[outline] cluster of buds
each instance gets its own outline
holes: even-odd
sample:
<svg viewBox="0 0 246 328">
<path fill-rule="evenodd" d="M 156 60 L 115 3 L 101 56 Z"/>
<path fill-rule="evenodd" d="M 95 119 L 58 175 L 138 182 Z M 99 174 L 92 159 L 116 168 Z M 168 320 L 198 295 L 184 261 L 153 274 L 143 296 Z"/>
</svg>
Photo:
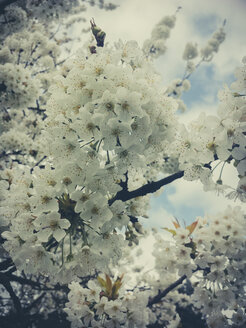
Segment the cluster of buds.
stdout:
<svg viewBox="0 0 246 328">
<path fill-rule="evenodd" d="M 94 36 L 97 42 L 97 46 L 99 47 L 103 47 L 104 46 L 104 42 L 106 34 L 106 33 L 99 28 L 95 23 L 94 19 L 90 20 L 91 25 L 91 29 Z"/>
</svg>

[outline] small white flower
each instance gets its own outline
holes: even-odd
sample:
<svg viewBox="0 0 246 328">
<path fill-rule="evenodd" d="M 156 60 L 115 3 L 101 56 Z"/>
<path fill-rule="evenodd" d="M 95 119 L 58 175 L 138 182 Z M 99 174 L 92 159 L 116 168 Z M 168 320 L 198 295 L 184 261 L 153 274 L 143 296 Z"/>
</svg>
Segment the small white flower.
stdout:
<svg viewBox="0 0 246 328">
<path fill-rule="evenodd" d="M 110 301 L 105 305 L 104 309 L 105 313 L 107 313 L 110 317 L 114 318 L 114 317 L 120 320 L 121 320 L 124 315 L 122 312 L 126 312 L 126 308 L 123 306 L 121 301 L 119 300 L 113 300 L 115 301 Z"/>
<path fill-rule="evenodd" d="M 45 214 L 40 216 L 34 223 L 36 227 L 39 231 L 37 235 L 38 235 L 38 239 L 42 242 L 47 242 L 49 237 L 52 235 L 59 242 L 63 238 L 64 238 L 66 234 L 65 230 L 69 228 L 70 224 L 70 222 L 66 219 L 62 219 L 60 218 L 60 214 L 56 212 L 52 212 L 50 213 L 45 215 Z"/>
<path fill-rule="evenodd" d="M 92 301 L 92 300 L 97 302 L 98 303 L 100 298 L 100 294 L 101 288 L 92 280 L 90 280 L 87 285 L 89 289 L 89 290 L 87 294 L 87 299 L 88 301 Z"/>
</svg>

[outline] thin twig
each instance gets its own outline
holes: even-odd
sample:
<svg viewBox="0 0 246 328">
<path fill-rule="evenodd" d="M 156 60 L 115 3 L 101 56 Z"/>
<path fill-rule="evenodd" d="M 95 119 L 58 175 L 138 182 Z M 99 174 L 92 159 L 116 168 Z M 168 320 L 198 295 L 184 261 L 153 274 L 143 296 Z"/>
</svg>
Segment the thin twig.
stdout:
<svg viewBox="0 0 246 328">
<path fill-rule="evenodd" d="M 30 169 L 30 173 L 32 173 L 35 167 L 36 167 L 48 156 L 43 156 L 43 158 L 42 158 Z"/>
</svg>

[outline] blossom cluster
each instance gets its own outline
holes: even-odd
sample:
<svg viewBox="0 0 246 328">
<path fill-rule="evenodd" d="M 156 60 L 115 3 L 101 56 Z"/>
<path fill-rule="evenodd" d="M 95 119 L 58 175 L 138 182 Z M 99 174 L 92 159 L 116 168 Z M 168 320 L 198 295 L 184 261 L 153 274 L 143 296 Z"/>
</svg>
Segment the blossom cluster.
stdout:
<svg viewBox="0 0 246 328">
<path fill-rule="evenodd" d="M 215 52 L 218 52 L 220 45 L 224 42 L 226 34 L 224 30 L 225 22 L 224 22 L 223 26 L 218 29 L 207 42 L 205 46 L 199 50 L 198 48 L 198 44 L 194 42 L 187 42 L 184 50 L 182 58 L 186 61 L 186 65 L 184 74 L 182 79 L 174 79 L 167 87 L 165 93 L 166 94 L 173 97 L 177 100 L 179 107 L 177 108 L 183 112 L 186 110 L 186 106 L 181 98 L 182 92 L 190 90 L 190 84 L 189 79 L 191 75 L 203 62 L 207 62 L 211 61 L 213 57 Z M 194 59 L 200 57 L 196 64 Z"/>
<path fill-rule="evenodd" d="M 45 163 L 45 168 L 34 167 L 33 174 L 21 174 L 22 184 L 18 183 L 20 173 L 11 178 L 11 184 L 6 192 L 6 207 L 13 213 L 10 230 L 3 235 L 7 240 L 5 245 L 19 268 L 29 271 L 32 258 L 32 271 L 44 270 L 64 281 L 71 281 L 72 277 L 107 268 L 107 262 L 119 260 L 124 242 L 122 234 L 117 233 L 117 229 L 126 229 L 127 238 L 135 238 L 129 223 L 130 217 L 146 215 L 145 209 L 148 202 L 148 196 L 123 202 L 119 200 L 112 202 L 109 207 L 109 202 L 122 188 L 122 184 L 129 182 L 130 189 L 139 186 L 139 181 L 134 173 L 139 167 L 143 176 L 140 183 L 146 182 L 145 171 L 149 176 L 151 162 L 162 161 L 162 156 L 174 136 L 176 120 L 174 114 L 176 107 L 175 101 L 163 95 L 159 86 L 159 78 L 135 42 L 128 42 L 116 50 L 108 48 L 97 49 L 97 53 L 90 53 L 86 56 L 80 55 L 66 64 L 66 68 L 56 78 L 56 82 L 50 89 L 51 96 L 47 104 L 46 117 L 44 122 L 45 130 L 42 135 L 48 158 Z M 155 169 L 152 173 L 152 179 L 155 179 Z M 21 198 L 16 201 L 16 193 Z M 24 220 L 26 224 L 18 224 Z M 48 264 L 43 266 L 43 260 Z M 21 264 L 17 259 L 22 258 Z"/>
<path fill-rule="evenodd" d="M 211 39 L 210 39 L 205 47 L 201 49 L 201 53 L 203 60 L 207 61 L 211 61 L 213 57 L 214 53 L 217 53 L 221 44 L 225 39 L 225 33 L 223 27 L 220 28 L 220 29 L 213 34 Z M 225 22 L 224 23 L 225 25 Z"/>
<path fill-rule="evenodd" d="M 245 307 L 243 274 L 245 269 L 245 219 L 242 209 L 228 207 L 225 211 L 214 216 L 198 218 L 189 226 L 182 228 L 178 223 L 174 222 L 175 229 L 167 229 L 172 235 L 171 239 L 164 238 L 159 234 L 155 234 L 156 241 L 153 253 L 155 260 L 155 273 L 137 274 L 138 288 L 127 288 L 127 279 L 122 281 L 122 276 L 117 278 L 114 283 L 106 273 L 106 280 L 99 276 L 97 280 L 91 279 L 86 286 L 74 281 L 69 286 L 70 290 L 65 310 L 73 327 L 146 327 L 152 323 L 172 327 L 178 327 L 180 318 L 177 312 L 177 307 L 184 307 L 191 305 L 196 312 L 198 309 L 209 328 L 229 327 L 233 325 L 242 325 L 246 320 L 246 314 L 241 310 Z M 184 281 L 189 283 L 192 294 L 189 298 L 179 286 Z M 155 301 L 155 296 L 168 289 L 164 296 Z M 182 280 L 172 288 L 170 288 L 174 283 Z M 123 265 L 125 271 L 127 266 Z"/>
<path fill-rule="evenodd" d="M 8 36 L 1 45 L 0 50 L 0 103 L 3 109 L 0 130 L 0 152 L 3 165 L 8 167 L 16 161 L 20 163 L 33 163 L 40 160 L 43 155 L 42 150 L 43 146 L 40 134 L 45 116 L 43 106 L 45 106 L 48 95 L 47 89 L 52 81 L 52 76 L 51 72 L 56 69 L 57 60 L 60 54 L 60 50 L 57 43 L 50 36 L 42 25 L 36 23 L 21 31 Z"/>
<path fill-rule="evenodd" d="M 246 194 L 246 127 L 246 86 L 245 82 L 246 78 L 246 57 L 244 57 L 242 61 L 243 61 L 243 66 L 236 69 L 235 74 L 237 80 L 232 83 L 230 90 L 226 89 L 221 96 L 221 107 L 220 111 L 225 110 L 228 116 L 233 116 L 234 119 L 239 121 L 238 127 L 233 131 L 234 135 L 234 142 L 232 150 L 231 155 L 235 161 L 235 165 L 237 169 L 239 178 L 240 178 L 238 184 L 236 191 L 229 194 L 229 197 L 233 197 L 238 198 L 242 201 L 246 200 L 245 192 Z"/>
<path fill-rule="evenodd" d="M 155 268 L 159 275 L 150 285 L 155 286 L 156 290 L 165 288 L 184 275 L 189 279 L 192 284 L 193 292 L 190 298 L 185 300 L 195 308 L 199 309 L 207 323 L 209 327 L 228 327 L 233 324 L 237 325 L 242 325 L 246 320 L 246 315 L 242 313 L 241 309 L 245 307 L 245 302 L 244 293 L 245 283 L 243 277 L 246 263 L 245 258 L 245 240 L 246 230 L 244 213 L 240 207 L 228 207 L 225 211 L 213 216 L 202 218 L 197 218 L 197 221 L 193 223 L 192 231 L 190 227 L 182 228 L 175 223 L 176 229 L 174 230 L 166 229 L 173 234 L 172 240 L 168 241 L 157 235 L 153 254 L 156 260 Z M 178 295 L 176 292 L 177 301 L 182 305 L 182 300 L 183 294 Z M 167 301 L 169 300 L 165 298 L 163 304 L 164 308 Z M 169 297 L 174 297 L 171 293 Z M 231 310 L 226 313 L 225 310 Z M 230 313 L 229 318 L 227 313 Z"/>
<path fill-rule="evenodd" d="M 68 315 L 68 320 L 71 321 L 71 325 L 73 328 L 80 327 L 103 327 L 107 328 L 122 327 L 145 327 L 150 323 L 155 321 L 152 312 L 147 307 L 149 293 L 148 291 L 142 292 L 130 292 L 124 290 L 119 283 L 121 278 L 118 278 L 114 284 L 112 284 L 110 277 L 106 275 L 106 281 L 100 277 L 98 281 L 94 280 L 90 280 L 87 285 L 87 287 L 82 287 L 78 282 L 74 282 L 69 285 L 70 291 L 68 295 L 69 302 L 66 305 L 65 311 Z M 118 292 L 112 294 L 112 290 Z"/>
<path fill-rule="evenodd" d="M 21 32 L 13 34 L 6 38 L 0 50 L 0 73 L 1 71 L 0 79 L 1 87 L 0 102 L 3 107 L 16 109 L 35 105 L 35 101 L 39 98 L 40 89 L 44 90 L 48 87 L 45 84 L 45 77 L 39 72 L 47 72 L 55 67 L 56 59 L 60 55 L 60 50 L 55 41 L 50 39 L 43 26 L 39 24 L 35 24 L 28 30 L 24 30 Z"/>
<path fill-rule="evenodd" d="M 52 81 L 54 73 L 65 59 L 59 55 L 69 53 L 71 49 L 66 47 L 67 43 L 74 40 L 64 31 L 59 31 L 62 25 L 71 27 L 74 23 L 85 20 L 81 14 L 86 8 L 84 1 L 53 1 L 48 0 L 42 1 L 29 0 L 24 2 L 18 1 L 11 4 L 3 3 L 0 15 L 1 36 L 0 55 L 0 104 L 3 109 L 1 116 L 0 131 L 0 141 L 1 147 L 0 151 L 1 167 L 8 167 L 17 163 L 36 165 L 44 156 L 42 152 L 43 145 L 40 136 L 40 131 L 43 127 L 42 121 L 46 118 L 45 109 L 46 101 L 49 96 L 48 89 Z M 90 1 L 90 5 L 98 5 L 100 9 L 111 10 L 116 9 L 115 5 L 101 0 L 96 2 Z M 57 19 L 61 20 L 57 29 Z"/>
<path fill-rule="evenodd" d="M 245 120 L 245 85 L 243 88 L 243 81 L 245 74 L 245 68 L 238 70 L 236 76 L 238 80 L 232 84 L 231 88 L 225 87 L 225 89 L 219 92 L 220 103 L 217 112 L 217 116 L 213 115 L 200 114 L 199 118 L 190 122 L 188 126 L 181 126 L 170 148 L 170 152 L 174 158 L 178 158 L 179 164 L 179 168 L 185 170 L 184 178 L 188 180 L 193 180 L 200 179 L 206 190 L 210 190 L 217 189 L 222 191 L 229 187 L 224 185 L 220 177 L 216 184 L 213 181 L 213 171 L 208 164 L 218 160 L 222 163 L 229 163 L 233 160 L 235 160 L 234 164 L 237 168 L 240 180 L 236 192 L 231 192 L 230 197 L 238 197 L 245 202 L 245 155 L 245 133 L 246 129 Z"/>
<path fill-rule="evenodd" d="M 81 16 L 80 14 L 86 10 L 85 0 L 75 0 L 71 1 L 67 0 L 44 0 L 41 2 L 37 0 L 28 0 L 24 2 L 20 1 L 14 1 L 14 3 L 3 3 L 3 7 L 0 16 L 1 34 L 0 39 L 3 40 L 8 36 L 28 27 L 31 21 L 39 21 L 44 26 L 55 26 L 58 20 L 61 22 L 67 21 L 67 17 L 71 18 L 77 15 L 76 20 L 80 20 Z M 117 6 L 110 2 L 104 2 L 104 0 L 90 0 L 92 1 L 87 1 L 91 6 L 96 5 L 101 9 L 108 10 L 114 10 Z"/>
<path fill-rule="evenodd" d="M 197 274 L 198 281 L 191 299 L 195 307 L 199 308 L 207 319 L 208 324 L 212 327 L 230 326 L 232 323 L 242 325 L 246 320 L 246 314 L 242 315 L 241 320 L 238 319 L 242 308 L 245 308 L 245 303 L 244 290 L 245 286 L 243 277 L 246 265 L 245 256 L 245 242 L 246 230 L 244 213 L 240 207 L 228 207 L 227 210 L 207 219 L 208 223 L 201 227 L 195 232 L 193 240 L 196 248 L 196 257 L 194 261 L 197 266 L 203 270 L 203 274 Z M 231 317 L 227 318 L 228 316 L 225 310 L 231 310 Z"/>
<path fill-rule="evenodd" d="M 176 20 L 176 15 L 171 15 L 173 16 L 165 16 L 153 29 L 151 33 L 151 37 L 150 39 L 146 39 L 143 45 L 143 51 L 147 56 L 151 56 L 152 58 L 156 58 L 162 55 L 166 52 L 166 44 L 165 46 L 166 41 L 170 36 L 171 29 L 174 28 Z"/>
</svg>

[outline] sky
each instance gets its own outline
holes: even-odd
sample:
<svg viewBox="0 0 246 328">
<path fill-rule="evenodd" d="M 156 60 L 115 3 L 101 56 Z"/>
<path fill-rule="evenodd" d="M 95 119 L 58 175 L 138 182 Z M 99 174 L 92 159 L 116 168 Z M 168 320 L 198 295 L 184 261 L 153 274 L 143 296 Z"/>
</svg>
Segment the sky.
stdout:
<svg viewBox="0 0 246 328">
<path fill-rule="evenodd" d="M 173 15 L 179 6 L 183 7 L 177 14 L 176 27 L 171 31 L 171 36 L 167 41 L 167 52 L 156 60 L 154 64 L 156 69 L 162 77 L 163 87 L 173 79 L 182 77 L 185 69 L 185 62 L 181 59 L 186 42 L 196 42 L 201 49 L 216 30 L 221 26 L 226 18 L 225 33 L 226 31 L 226 39 L 211 62 L 202 64 L 190 78 L 191 88 L 182 98 L 187 106 L 187 110 L 179 119 L 186 123 L 195 118 L 203 111 L 215 115 L 218 104 L 217 93 L 226 84 L 230 85 L 234 79 L 233 73 L 236 67 L 240 66 L 242 58 L 246 53 L 246 0 L 122 0 L 112 1 L 120 6 L 115 10 L 105 12 L 95 7 L 88 7 L 86 16 L 95 19 L 96 24 L 106 32 L 106 42 L 113 42 L 122 39 L 123 41 L 136 40 L 141 47 L 145 39 L 149 38 L 152 29 L 165 15 Z M 218 197 L 214 192 L 204 192 L 202 185 L 198 182 L 190 182 L 182 180 L 178 180 L 170 186 L 166 186 L 159 197 L 152 197 L 148 220 L 142 220 L 145 226 L 158 228 L 170 225 L 174 216 L 187 223 L 194 221 L 197 216 L 202 216 L 207 213 L 212 214 L 222 211 L 229 205 L 243 205 L 238 202 L 231 201 L 222 196 Z M 234 187 L 236 186 L 237 177 L 236 170 L 227 166 L 224 172 L 223 177 L 226 183 Z"/>
</svg>

